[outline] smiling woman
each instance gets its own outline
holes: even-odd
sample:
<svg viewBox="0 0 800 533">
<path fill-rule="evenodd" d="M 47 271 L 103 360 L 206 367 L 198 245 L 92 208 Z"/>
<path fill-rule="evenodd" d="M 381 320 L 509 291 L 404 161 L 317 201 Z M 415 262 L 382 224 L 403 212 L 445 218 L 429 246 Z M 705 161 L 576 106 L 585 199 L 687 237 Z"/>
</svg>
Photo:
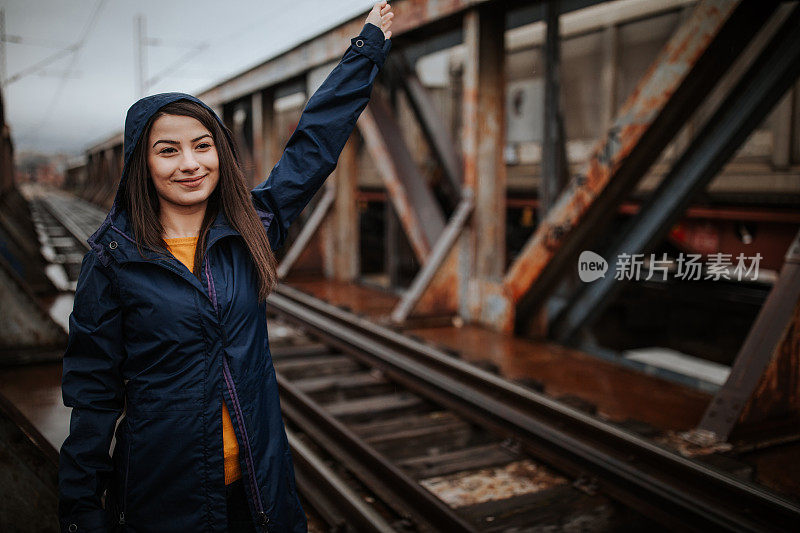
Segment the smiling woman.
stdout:
<svg viewBox="0 0 800 533">
<path fill-rule="evenodd" d="M 266 298 L 277 280 L 274 251 L 283 245 L 288 229 L 334 169 L 339 156 L 371 94 L 373 83 L 390 49 L 391 8 L 384 0 L 374 5 L 359 35 L 353 37 L 342 59 L 310 99 L 278 163 L 264 181 L 249 191 L 231 132 L 205 103 L 186 93 L 162 93 L 142 98 L 130 107 L 125 123 L 123 171 L 116 195 L 106 219 L 87 241 L 92 249 L 84 256 L 69 322 L 69 342 L 63 358 L 62 393 L 65 405 L 72 408 L 69 435 L 61 447 L 59 470 L 59 512 L 63 532 L 128 531 L 305 532 L 308 524 L 295 485 L 292 456 L 285 432 L 267 334 Z M 108 455 L 112 435 L 117 436 L 113 456 Z"/>
<path fill-rule="evenodd" d="M 233 228 L 241 234 L 254 261 L 259 281 L 259 296 L 265 298 L 277 281 L 275 257 L 259 216 L 255 210 L 246 187 L 246 180 L 238 162 L 237 149 L 227 129 L 210 110 L 200 103 L 179 98 L 159 108 L 148 120 L 130 156 L 131 164 L 118 193 L 126 208 L 134 234 L 140 237 L 137 244 L 165 253 L 167 244 L 164 239 L 191 237 L 199 238 L 193 256 L 193 274 L 199 279 L 208 232 L 216 217 L 223 211 Z"/>
</svg>

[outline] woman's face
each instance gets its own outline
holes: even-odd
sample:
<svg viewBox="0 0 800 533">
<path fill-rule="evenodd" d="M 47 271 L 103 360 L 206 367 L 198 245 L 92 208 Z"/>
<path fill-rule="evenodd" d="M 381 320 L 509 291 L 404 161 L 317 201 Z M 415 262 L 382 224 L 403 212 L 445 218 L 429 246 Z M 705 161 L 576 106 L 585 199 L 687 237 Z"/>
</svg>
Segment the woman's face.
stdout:
<svg viewBox="0 0 800 533">
<path fill-rule="evenodd" d="M 174 206 L 191 206 L 206 202 L 217 185 L 219 178 L 219 161 L 216 145 L 210 131 L 195 118 L 179 115 L 163 115 L 155 120 L 152 125 L 147 146 L 147 160 L 149 171 L 163 207 L 165 202 Z"/>
</svg>

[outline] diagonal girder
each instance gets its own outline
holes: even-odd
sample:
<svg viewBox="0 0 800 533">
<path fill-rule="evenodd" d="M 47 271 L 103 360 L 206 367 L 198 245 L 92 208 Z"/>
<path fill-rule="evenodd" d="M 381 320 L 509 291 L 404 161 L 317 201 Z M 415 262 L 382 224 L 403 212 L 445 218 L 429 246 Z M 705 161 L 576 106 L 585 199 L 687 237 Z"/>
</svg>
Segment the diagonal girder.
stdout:
<svg viewBox="0 0 800 533">
<path fill-rule="evenodd" d="M 428 141 L 435 156 L 441 164 L 447 180 L 447 186 L 453 199 L 460 198 L 463 176 L 462 161 L 455 148 L 455 142 L 450 133 L 427 88 L 422 83 L 416 73 L 408 64 L 405 58 L 402 54 L 389 64 L 394 66 L 398 74 L 397 79 L 405 93 L 424 134 Z"/>
<path fill-rule="evenodd" d="M 376 91 L 357 123 L 366 145 L 384 181 L 388 193 L 411 245 L 420 263 L 425 263 L 435 243 L 444 230 L 445 223 L 444 216 L 428 183 L 417 167 L 406 145 L 399 127 L 385 98 Z"/>
<path fill-rule="evenodd" d="M 776 3 L 768 2 L 721 0 L 706 0 L 699 3 L 691 16 L 673 35 L 619 112 L 608 132 L 596 146 L 584 173 L 573 178 L 505 275 L 504 289 L 514 309 L 507 320 L 515 322 L 500 325 L 501 329 L 523 331 L 564 273 L 572 270 L 574 258 L 610 220 L 618 205 L 635 186 L 684 123 L 774 10 Z"/>
<path fill-rule="evenodd" d="M 797 79 L 800 72 L 800 6 L 795 6 L 779 30 L 698 134 L 693 142 L 634 217 L 627 221 L 622 231 L 604 254 L 612 265 L 606 276 L 581 287 L 581 291 L 569 303 L 554 322 L 551 328 L 556 339 L 565 342 L 572 338 L 612 301 L 612 297 L 622 286 L 613 273 L 614 259 L 624 253 L 630 254 L 641 253 L 663 237 L 688 206 L 693 196 L 708 184 Z"/>
<path fill-rule="evenodd" d="M 309 245 L 317 231 L 322 225 L 333 205 L 336 197 L 336 192 L 334 187 L 325 187 L 323 194 L 303 226 L 299 234 L 294 240 L 278 266 L 277 272 L 278 278 L 282 280 L 286 278 L 293 265 L 294 265 Z"/>
<path fill-rule="evenodd" d="M 789 249 L 779 277 L 768 296 L 736 358 L 726 383 L 719 389 L 710 403 L 698 427 L 699 432 L 712 435 L 715 441 L 726 441 L 737 424 L 742 413 L 752 402 L 760 381 L 769 376 L 766 372 L 772 361 L 784 356 L 797 358 L 797 345 L 792 339 L 792 327 L 786 327 L 797 314 L 800 299 L 800 231 Z M 782 372 L 789 379 L 781 380 L 776 375 L 770 376 L 771 388 L 784 390 L 770 390 L 773 396 L 777 396 L 785 409 L 793 397 L 795 413 L 797 409 L 796 383 L 792 382 L 792 374 L 796 375 L 796 370 Z M 779 349 L 782 342 L 786 345 L 784 350 Z M 788 366 L 798 368 L 790 362 Z M 795 321 L 794 330 L 798 327 Z"/>
</svg>

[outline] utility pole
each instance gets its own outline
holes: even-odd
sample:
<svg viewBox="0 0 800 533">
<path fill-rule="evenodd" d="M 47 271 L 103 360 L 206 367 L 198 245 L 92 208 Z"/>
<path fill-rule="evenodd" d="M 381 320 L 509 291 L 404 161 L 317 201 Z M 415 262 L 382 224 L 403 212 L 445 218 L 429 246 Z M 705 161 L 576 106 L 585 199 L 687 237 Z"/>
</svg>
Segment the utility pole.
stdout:
<svg viewBox="0 0 800 533">
<path fill-rule="evenodd" d="M 135 47 L 137 59 L 137 82 L 136 89 L 139 98 L 145 97 L 148 91 L 147 66 L 147 46 L 146 23 L 145 15 L 137 14 L 134 20 Z"/>
<path fill-rule="evenodd" d="M 5 87 L 7 78 L 6 49 L 5 13 L 4 9 L 0 8 L 0 87 Z"/>
</svg>

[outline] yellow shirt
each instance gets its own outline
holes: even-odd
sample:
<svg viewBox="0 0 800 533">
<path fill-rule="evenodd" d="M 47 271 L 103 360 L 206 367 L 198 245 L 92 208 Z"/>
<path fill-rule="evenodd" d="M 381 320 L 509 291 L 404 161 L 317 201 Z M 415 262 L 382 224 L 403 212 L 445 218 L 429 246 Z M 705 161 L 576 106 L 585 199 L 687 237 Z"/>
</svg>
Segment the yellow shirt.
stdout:
<svg viewBox="0 0 800 533">
<path fill-rule="evenodd" d="M 233 428 L 232 422 L 225 402 L 223 399 L 222 408 L 223 442 L 224 446 L 224 465 L 225 483 L 226 485 L 240 478 L 241 472 L 239 461 L 239 448 Z M 179 238 L 165 239 L 167 246 L 171 253 L 191 271 L 193 270 L 194 262 L 194 255 L 198 237 L 183 237 Z"/>
</svg>

